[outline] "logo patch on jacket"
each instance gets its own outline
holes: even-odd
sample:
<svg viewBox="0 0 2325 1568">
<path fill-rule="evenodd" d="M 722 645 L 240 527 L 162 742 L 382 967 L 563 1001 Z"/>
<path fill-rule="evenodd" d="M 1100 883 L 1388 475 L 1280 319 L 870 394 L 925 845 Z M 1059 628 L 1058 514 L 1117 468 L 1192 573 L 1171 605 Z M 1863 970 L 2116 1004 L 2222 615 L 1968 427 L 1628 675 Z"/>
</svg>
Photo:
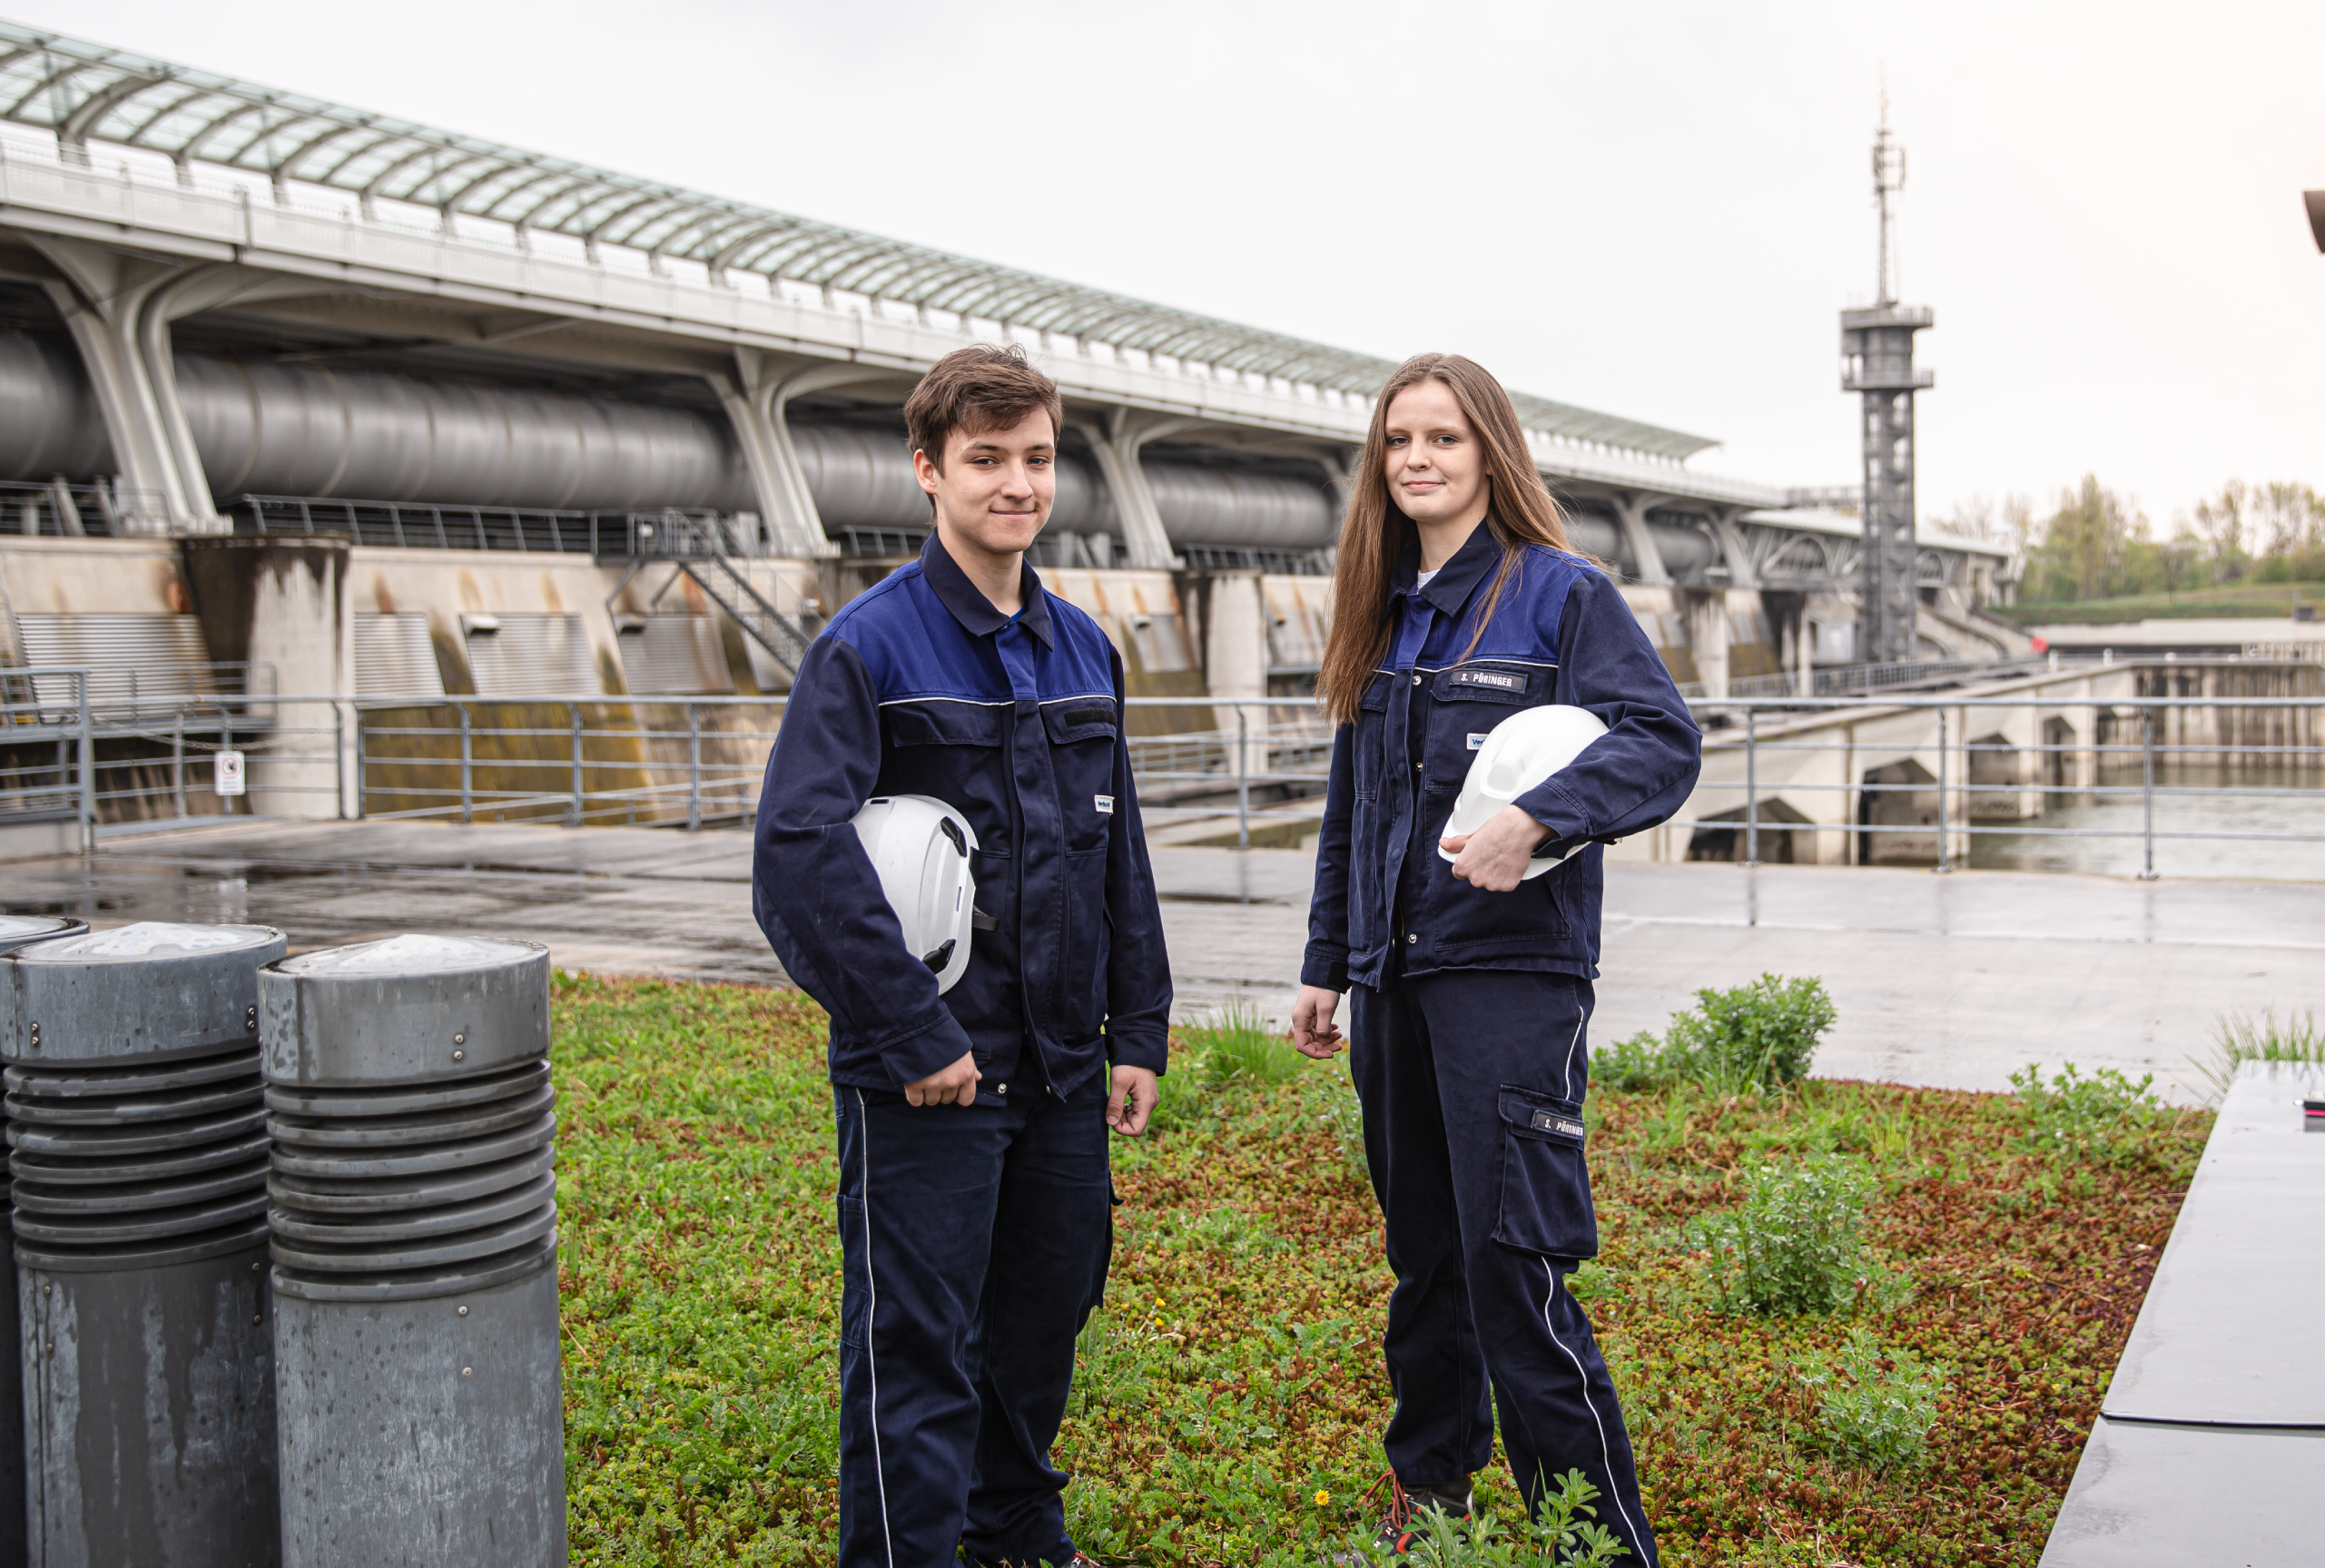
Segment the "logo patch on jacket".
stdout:
<svg viewBox="0 0 2325 1568">
<path fill-rule="evenodd" d="M 1466 737 L 1467 750 L 1477 751 L 1483 749 L 1490 736 L 1487 733 L 1469 733 Z"/>
<path fill-rule="evenodd" d="M 1109 794 L 1095 794 L 1094 801 L 1096 810 L 1101 814 L 1111 814 L 1114 809 L 1114 797 Z"/>
<path fill-rule="evenodd" d="M 1524 675 L 1483 670 L 1461 670 L 1452 676 L 1452 685 L 1484 687 L 1502 691 L 1524 692 L 1528 679 Z"/>
</svg>

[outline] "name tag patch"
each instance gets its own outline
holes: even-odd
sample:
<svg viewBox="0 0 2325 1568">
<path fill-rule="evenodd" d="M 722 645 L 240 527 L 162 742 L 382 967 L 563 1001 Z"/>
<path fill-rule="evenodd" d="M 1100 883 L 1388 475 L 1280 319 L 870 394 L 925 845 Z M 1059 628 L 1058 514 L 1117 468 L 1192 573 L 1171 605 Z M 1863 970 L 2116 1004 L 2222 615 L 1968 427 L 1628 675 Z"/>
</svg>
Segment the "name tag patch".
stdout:
<svg viewBox="0 0 2325 1568">
<path fill-rule="evenodd" d="M 1101 814 L 1111 814 L 1114 809 L 1114 797 L 1109 794 L 1095 794 L 1094 801 L 1096 810 Z"/>
<path fill-rule="evenodd" d="M 1490 737 L 1488 734 L 1472 732 L 1466 735 L 1467 750 L 1477 751 L 1483 748 Z"/>
<path fill-rule="evenodd" d="M 1522 675 L 1484 670 L 1461 670 L 1452 676 L 1452 685 L 1483 687 L 1509 692 L 1524 692 L 1528 678 Z"/>
<path fill-rule="evenodd" d="M 1561 1136 L 1580 1139 L 1584 1136 L 1584 1128 L 1578 1122 L 1545 1109 L 1536 1109 L 1532 1114 L 1532 1126 L 1538 1130 L 1552 1132 Z"/>
</svg>

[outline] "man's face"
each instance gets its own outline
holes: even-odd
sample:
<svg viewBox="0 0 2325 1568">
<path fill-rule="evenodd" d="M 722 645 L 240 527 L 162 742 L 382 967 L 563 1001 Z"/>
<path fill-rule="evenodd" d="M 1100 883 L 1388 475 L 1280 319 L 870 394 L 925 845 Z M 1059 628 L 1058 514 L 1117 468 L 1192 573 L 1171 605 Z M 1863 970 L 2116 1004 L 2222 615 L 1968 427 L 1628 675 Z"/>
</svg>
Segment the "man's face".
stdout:
<svg viewBox="0 0 2325 1568">
<path fill-rule="evenodd" d="M 1038 409 L 1014 428 L 970 433 L 955 430 L 947 439 L 941 469 L 923 450 L 914 452 L 915 470 L 921 488 L 933 498 L 938 524 L 948 543 L 959 543 L 999 557 L 1026 551 L 1045 523 L 1055 499 L 1056 433 L 1047 410 Z"/>
</svg>

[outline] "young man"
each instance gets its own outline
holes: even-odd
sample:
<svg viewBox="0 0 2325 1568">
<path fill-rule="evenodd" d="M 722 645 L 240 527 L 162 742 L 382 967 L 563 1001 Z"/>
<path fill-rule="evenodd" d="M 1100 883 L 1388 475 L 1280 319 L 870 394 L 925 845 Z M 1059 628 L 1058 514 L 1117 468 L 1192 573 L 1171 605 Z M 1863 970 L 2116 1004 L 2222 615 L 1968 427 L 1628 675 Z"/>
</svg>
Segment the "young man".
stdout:
<svg viewBox="0 0 2325 1568">
<path fill-rule="evenodd" d="M 1076 1562 L 1062 1518 L 1063 1474 L 1048 1459 L 1069 1388 L 1075 1338 L 1101 1294 L 1112 1240 L 1107 1135 L 1143 1132 L 1164 1067 L 1171 985 L 1127 754 L 1119 656 L 1090 617 L 1047 592 L 1022 557 L 1051 510 L 1061 407 L 1057 389 L 1017 351 L 979 346 L 946 356 L 904 406 L 915 468 L 935 520 L 920 557 L 845 606 L 803 659 L 768 766 L 757 823 L 754 910 L 787 972 L 831 1013 L 829 1064 L 836 1101 L 842 1250 L 841 1568 L 937 1568 L 963 1546 L 977 1565 Z M 930 794 L 961 812 L 974 831 L 977 924 L 966 972 L 948 992 L 906 941 L 851 821 L 871 796 Z"/>
</svg>

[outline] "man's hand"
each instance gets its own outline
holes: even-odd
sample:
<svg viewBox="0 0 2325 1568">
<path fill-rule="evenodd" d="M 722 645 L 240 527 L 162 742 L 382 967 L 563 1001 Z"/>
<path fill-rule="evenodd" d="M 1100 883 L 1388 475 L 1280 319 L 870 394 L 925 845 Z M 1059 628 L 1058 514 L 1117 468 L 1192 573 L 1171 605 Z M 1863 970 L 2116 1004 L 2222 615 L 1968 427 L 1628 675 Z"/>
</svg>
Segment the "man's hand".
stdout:
<svg viewBox="0 0 2325 1568">
<path fill-rule="evenodd" d="M 1134 1137 L 1142 1134 L 1158 1100 L 1158 1074 L 1150 1069 L 1118 1064 L 1111 1069 L 1110 1081 L 1111 1092 L 1107 1109 L 1107 1123 L 1117 1135 Z"/>
<path fill-rule="evenodd" d="M 976 1085 L 981 1077 L 970 1052 L 939 1071 L 905 1086 L 904 1092 L 908 1104 L 914 1106 L 957 1104 L 963 1106 L 972 1104 L 976 1096 Z"/>
<path fill-rule="evenodd" d="M 1441 845 L 1457 855 L 1451 874 L 1483 891 L 1507 892 L 1518 888 L 1530 864 L 1533 851 L 1549 836 L 1550 829 L 1512 804 L 1496 814 L 1473 833 L 1441 839 Z"/>
<path fill-rule="evenodd" d="M 1325 1060 L 1342 1050 L 1345 1042 L 1335 1021 L 1340 993 L 1322 988 L 1304 985 L 1300 990 L 1293 1011 L 1289 1039 L 1294 1048 L 1313 1059 Z"/>
</svg>

